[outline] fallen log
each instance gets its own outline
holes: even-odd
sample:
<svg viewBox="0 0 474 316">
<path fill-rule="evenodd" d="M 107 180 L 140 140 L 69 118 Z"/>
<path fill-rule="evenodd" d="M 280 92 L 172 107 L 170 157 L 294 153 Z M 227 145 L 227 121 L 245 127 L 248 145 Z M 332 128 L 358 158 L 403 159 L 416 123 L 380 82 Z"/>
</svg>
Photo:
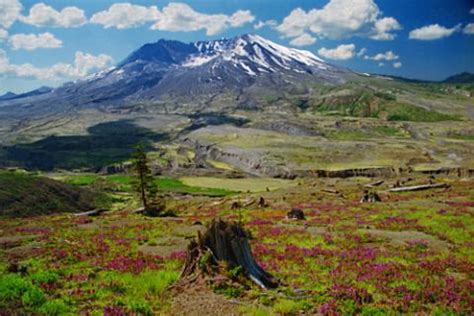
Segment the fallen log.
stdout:
<svg viewBox="0 0 474 316">
<path fill-rule="evenodd" d="M 78 213 L 73 214 L 73 215 L 78 217 L 81 216 L 98 216 L 107 211 L 103 209 L 94 209 L 94 210 Z"/>
<path fill-rule="evenodd" d="M 383 184 L 384 182 L 384 180 L 379 180 L 381 181 L 378 181 L 371 183 L 365 185 L 364 187 L 371 188 L 379 186 Z"/>
<path fill-rule="evenodd" d="M 450 186 L 449 184 L 445 183 L 440 183 L 438 184 L 433 184 L 419 185 L 413 186 L 401 187 L 389 189 L 389 192 L 398 192 L 417 191 L 430 189 L 441 188 L 449 188 Z"/>
<path fill-rule="evenodd" d="M 335 194 L 339 194 L 339 191 L 338 191 L 334 189 L 322 189 L 321 191 L 326 193 Z"/>
<path fill-rule="evenodd" d="M 198 233 L 198 238 L 191 241 L 188 246 L 186 260 L 181 275 L 181 281 L 188 282 L 193 282 L 202 277 L 222 273 L 223 266 L 227 266 L 227 269 L 232 269 L 237 267 L 241 267 L 246 276 L 262 288 L 276 288 L 280 282 L 258 265 L 251 251 L 247 234 L 240 224 L 236 223 L 228 223 L 219 219 L 212 222 L 204 234 Z"/>
</svg>

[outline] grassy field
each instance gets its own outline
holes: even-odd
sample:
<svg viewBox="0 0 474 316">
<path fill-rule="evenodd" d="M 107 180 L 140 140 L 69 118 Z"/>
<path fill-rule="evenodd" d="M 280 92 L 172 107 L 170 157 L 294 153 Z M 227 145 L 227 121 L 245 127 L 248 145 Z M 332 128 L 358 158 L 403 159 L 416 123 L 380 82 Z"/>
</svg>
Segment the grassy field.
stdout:
<svg viewBox="0 0 474 316">
<path fill-rule="evenodd" d="M 59 212 L 71 212 L 86 211 L 98 207 L 107 207 L 110 203 L 110 199 L 104 194 L 94 192 L 86 189 L 80 188 L 44 177 L 19 171 L 6 171 L 0 170 L 0 217 L 16 216 L 14 217 L 41 215 Z"/>
<path fill-rule="evenodd" d="M 119 174 L 103 176 L 95 174 L 82 174 L 57 175 L 52 175 L 52 178 L 62 181 L 66 183 L 78 186 L 91 186 L 103 183 L 105 187 L 113 187 L 115 191 L 128 193 L 132 193 L 134 189 L 133 186 L 134 177 L 130 175 Z M 208 187 L 204 185 L 199 185 L 199 183 L 188 184 L 178 179 L 167 177 L 155 177 L 155 183 L 158 189 L 163 192 L 173 192 L 194 194 L 198 195 L 219 196 L 226 196 L 234 193 L 233 190 L 220 187 Z"/>
<path fill-rule="evenodd" d="M 146 315 L 200 312 L 212 304 L 216 315 L 220 310 L 239 315 L 295 315 L 299 314 L 344 315 L 397 315 L 402 314 L 469 315 L 474 312 L 472 302 L 474 298 L 472 290 L 474 259 L 472 240 L 474 232 L 474 184 L 472 179 L 435 179 L 452 184 L 450 189 L 402 193 L 388 193 L 384 190 L 397 179 L 389 179 L 378 189 L 383 202 L 374 204 L 359 204 L 361 186 L 374 180 L 365 178 L 346 179 L 307 179 L 298 186 L 282 188 L 277 191 L 241 194 L 226 200 L 203 196 L 188 200 L 178 199 L 170 202 L 179 215 L 179 219 L 151 218 L 119 210 L 94 218 L 76 218 L 65 215 L 46 216 L 19 220 L 0 221 L 0 310 L 8 314 L 19 312 L 26 314 L 49 315 L 87 314 L 94 315 Z M 278 291 L 264 291 L 253 285 L 234 284 L 223 287 L 197 288 L 192 292 L 173 292 L 168 289 L 178 278 L 184 259 L 188 237 L 195 236 L 199 227 L 191 224 L 198 220 L 205 224 L 217 216 L 229 221 L 240 219 L 252 236 L 251 245 L 259 264 L 283 282 Z M 255 198 L 262 195 L 270 206 L 264 209 L 252 205 L 239 211 L 239 216 L 230 208 L 234 199 Z M 238 186 L 234 186 L 234 181 L 221 181 L 221 189 L 260 188 L 269 180 L 239 179 Z M 293 207 L 303 209 L 306 221 L 289 221 L 285 219 L 286 212 Z M 28 271 L 22 274 L 9 272 L 13 261 Z M 342 195 L 327 194 L 320 190 L 329 187 L 336 188 Z M 90 175 L 74 181 L 84 185 L 93 183 Z M 124 177 L 114 177 L 115 182 L 129 183 Z M 426 178 L 414 177 L 412 183 L 423 183 Z M 178 182 L 162 182 L 164 187 L 171 188 Z M 209 180 L 205 179 L 200 185 L 204 186 Z"/>
<path fill-rule="evenodd" d="M 267 189 L 271 191 L 291 187 L 296 185 L 297 181 L 267 178 L 248 178 L 234 179 L 210 177 L 184 177 L 179 179 L 186 185 L 191 186 L 196 186 L 205 188 L 222 189 L 237 192 L 262 192 L 267 190 Z"/>
</svg>

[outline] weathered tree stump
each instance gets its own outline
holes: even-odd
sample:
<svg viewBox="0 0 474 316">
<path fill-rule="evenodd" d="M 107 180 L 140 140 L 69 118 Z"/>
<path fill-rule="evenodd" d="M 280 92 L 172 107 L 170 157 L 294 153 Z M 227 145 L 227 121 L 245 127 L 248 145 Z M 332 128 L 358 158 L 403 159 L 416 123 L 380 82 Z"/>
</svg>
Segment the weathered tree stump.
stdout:
<svg viewBox="0 0 474 316">
<path fill-rule="evenodd" d="M 301 209 L 297 208 L 293 208 L 290 212 L 287 213 L 287 219 L 305 220 L 305 216 L 303 211 Z"/>
<path fill-rule="evenodd" d="M 226 271 L 221 271 L 223 266 L 227 266 L 227 269 L 232 269 L 240 266 L 246 277 L 247 277 L 263 288 L 276 288 L 280 282 L 258 265 L 252 254 L 248 240 L 248 235 L 239 223 L 228 223 L 219 219 L 212 222 L 204 234 L 198 233 L 198 238 L 191 241 L 188 247 L 186 260 L 181 275 L 181 280 L 191 282 L 196 280 L 200 277 L 219 274 Z"/>
<path fill-rule="evenodd" d="M 231 210 L 237 210 L 241 208 L 242 208 L 242 203 L 241 203 L 238 201 L 234 201 L 231 206 Z"/>
<path fill-rule="evenodd" d="M 375 192 L 370 192 L 366 190 L 360 200 L 360 203 L 372 203 L 381 202 L 381 199 L 379 195 Z"/>
</svg>

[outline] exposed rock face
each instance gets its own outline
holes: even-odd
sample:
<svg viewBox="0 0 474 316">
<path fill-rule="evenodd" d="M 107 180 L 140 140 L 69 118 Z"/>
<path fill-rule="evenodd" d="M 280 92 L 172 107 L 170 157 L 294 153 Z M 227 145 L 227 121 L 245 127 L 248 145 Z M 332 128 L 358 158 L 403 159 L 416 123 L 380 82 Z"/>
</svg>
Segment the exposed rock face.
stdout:
<svg viewBox="0 0 474 316">
<path fill-rule="evenodd" d="M 260 100 L 270 91 L 284 98 L 286 93 L 304 93 L 316 83 L 324 83 L 334 85 L 345 83 L 348 76 L 356 76 L 351 71 L 326 63 L 310 52 L 282 46 L 256 35 L 247 34 L 230 39 L 225 39 L 185 44 L 177 41 L 162 40 L 142 46 L 115 67 L 92 75 L 83 80 L 68 83 L 56 89 L 42 93 L 4 101 L 0 105 L 0 111 L 13 116 L 35 116 L 73 111 L 89 107 L 102 109 L 111 112 L 122 111 L 119 109 L 152 104 L 165 113 L 185 113 L 208 112 L 217 109 L 258 109 L 264 105 Z"/>
</svg>

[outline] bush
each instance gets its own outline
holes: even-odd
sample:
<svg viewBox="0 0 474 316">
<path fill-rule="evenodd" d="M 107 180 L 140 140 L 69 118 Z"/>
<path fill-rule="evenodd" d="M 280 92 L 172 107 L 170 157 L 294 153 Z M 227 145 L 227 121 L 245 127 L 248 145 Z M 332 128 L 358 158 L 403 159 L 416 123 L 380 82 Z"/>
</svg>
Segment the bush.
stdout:
<svg viewBox="0 0 474 316">
<path fill-rule="evenodd" d="M 70 310 L 69 306 L 62 300 L 60 299 L 55 299 L 57 300 L 52 300 L 45 303 L 38 310 L 40 314 L 46 315 L 50 316 L 63 315 L 69 312 Z"/>
<path fill-rule="evenodd" d="M 129 303 L 129 307 L 133 312 L 138 314 L 141 315 L 148 316 L 153 314 L 152 310 L 150 306 L 149 302 L 148 302 L 144 300 L 134 300 Z"/>
<path fill-rule="evenodd" d="M 55 283 L 59 280 L 59 276 L 56 272 L 48 270 L 46 271 L 41 271 L 31 275 L 31 279 L 36 282 L 40 284 L 46 284 L 44 283 L 50 284 Z"/>
<path fill-rule="evenodd" d="M 274 304 L 273 309 L 276 313 L 284 315 L 291 315 L 298 314 L 299 311 L 306 309 L 310 307 L 307 302 L 299 301 L 300 302 L 287 299 L 280 299 Z"/>
<path fill-rule="evenodd" d="M 19 276 L 14 274 L 8 274 L 0 277 L 0 302 L 5 303 L 3 302 L 13 301 L 21 299 L 22 295 L 34 286 L 31 283 Z"/>
<path fill-rule="evenodd" d="M 46 300 L 46 298 L 44 293 L 40 288 L 33 286 L 27 290 L 22 296 L 21 300 L 24 306 L 31 307 L 36 307 L 42 305 Z"/>
</svg>

